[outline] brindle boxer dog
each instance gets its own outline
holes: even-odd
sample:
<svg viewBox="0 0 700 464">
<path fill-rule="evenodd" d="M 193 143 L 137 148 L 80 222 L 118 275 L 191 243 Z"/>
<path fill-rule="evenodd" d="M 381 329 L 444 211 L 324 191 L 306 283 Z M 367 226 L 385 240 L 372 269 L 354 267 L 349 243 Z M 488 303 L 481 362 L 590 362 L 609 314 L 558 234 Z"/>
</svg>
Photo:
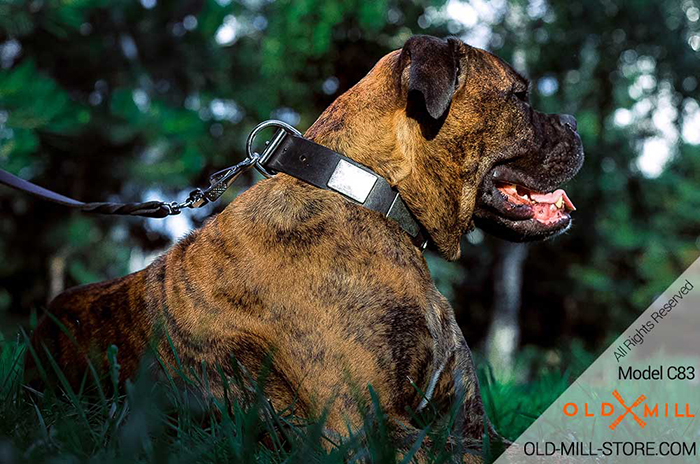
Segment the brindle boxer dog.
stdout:
<svg viewBox="0 0 700 464">
<path fill-rule="evenodd" d="M 71 332 L 76 343 L 47 319 L 35 332 L 34 347 L 44 343 L 72 381 L 79 381 L 86 367 L 87 353 L 105 353 L 110 343 L 117 346 L 122 375 L 132 376 L 158 327 L 166 328 L 183 366 L 221 365 L 226 373 L 233 372 L 232 354 L 249 373 L 257 373 L 267 353 L 275 352 L 266 392 L 275 407 L 282 408 L 294 401 L 307 416 L 316 416 L 330 403 L 327 428 L 342 434 L 348 421 L 356 426 L 362 421 L 355 397 L 373 387 L 387 416 L 397 423 L 411 424 L 407 409 L 420 410 L 428 400 L 445 409 L 455 399 L 461 400 L 458 429 L 465 442 L 480 443 L 486 421 L 472 356 L 450 306 L 434 285 L 421 252 L 397 224 L 330 191 L 320 189 L 280 173 L 255 185 L 199 230 L 192 233 L 143 270 L 118 279 L 71 289 L 58 296 L 47 309 Z M 440 254 L 451 261 L 460 257 L 460 237 L 476 224 L 499 236 L 518 241 L 545 239 L 568 229 L 572 205 L 562 190 L 550 193 L 576 174 L 583 162 L 582 146 L 573 116 L 537 113 L 528 103 L 528 82 L 497 56 L 455 40 L 416 35 L 400 49 L 384 56 L 359 83 L 338 98 L 307 131 L 304 136 L 371 168 L 396 187 Z M 156 349 L 166 362 L 175 363 L 168 341 L 160 341 Z M 214 395 L 222 394 L 222 379 L 212 376 Z"/>
</svg>

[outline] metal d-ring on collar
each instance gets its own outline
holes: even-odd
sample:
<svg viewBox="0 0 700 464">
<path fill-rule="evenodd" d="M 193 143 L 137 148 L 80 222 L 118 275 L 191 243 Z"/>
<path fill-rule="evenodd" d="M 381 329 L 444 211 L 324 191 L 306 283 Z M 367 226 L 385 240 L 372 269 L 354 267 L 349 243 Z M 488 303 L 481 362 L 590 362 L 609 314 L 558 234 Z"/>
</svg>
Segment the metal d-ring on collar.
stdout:
<svg viewBox="0 0 700 464">
<path fill-rule="evenodd" d="M 264 166 L 270 156 L 277 149 L 288 132 L 302 138 L 302 133 L 292 126 L 282 121 L 276 120 L 268 120 L 257 125 L 249 135 L 246 142 L 246 152 L 249 158 L 256 159 L 254 166 L 261 174 L 268 178 L 272 177 L 274 174 L 269 172 Z M 260 132 L 269 127 L 279 127 L 272 139 L 266 143 L 266 146 L 261 155 L 252 151 L 253 143 L 256 137 Z"/>
</svg>

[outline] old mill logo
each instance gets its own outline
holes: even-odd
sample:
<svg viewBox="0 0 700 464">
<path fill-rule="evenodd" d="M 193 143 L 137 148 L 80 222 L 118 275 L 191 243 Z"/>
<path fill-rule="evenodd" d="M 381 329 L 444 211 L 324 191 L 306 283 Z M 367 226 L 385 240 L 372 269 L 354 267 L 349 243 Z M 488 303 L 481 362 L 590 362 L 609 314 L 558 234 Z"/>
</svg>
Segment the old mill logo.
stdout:
<svg viewBox="0 0 700 464">
<path fill-rule="evenodd" d="M 625 411 L 620 415 L 615 420 L 609 427 L 613 431 L 625 417 L 628 413 L 632 415 L 633 418 L 642 429 L 647 425 L 643 420 L 638 417 L 632 409 L 638 406 L 646 400 L 646 398 L 644 395 L 640 395 L 630 407 L 626 406 L 621 396 L 617 390 L 614 390 L 612 394 L 621 404 Z"/>
<path fill-rule="evenodd" d="M 604 417 L 613 417 L 616 411 L 618 413 L 614 420 L 609 426 L 610 430 L 615 430 L 620 423 L 628 416 L 638 424 L 643 429 L 647 424 L 644 419 L 663 417 L 670 418 L 695 418 L 694 414 L 690 413 L 690 407 L 687 402 L 683 412 L 680 403 L 657 403 L 652 406 L 648 403 L 645 395 L 640 395 L 629 407 L 618 391 L 614 390 L 612 394 L 619 404 L 617 408 L 610 402 L 605 402 L 601 403 L 599 416 Z M 563 408 L 564 414 L 569 417 L 578 416 L 580 408 L 576 403 L 566 403 Z M 589 409 L 589 403 L 583 403 L 583 417 L 596 417 L 594 409 Z M 643 406 L 643 409 L 638 407 Z"/>
</svg>

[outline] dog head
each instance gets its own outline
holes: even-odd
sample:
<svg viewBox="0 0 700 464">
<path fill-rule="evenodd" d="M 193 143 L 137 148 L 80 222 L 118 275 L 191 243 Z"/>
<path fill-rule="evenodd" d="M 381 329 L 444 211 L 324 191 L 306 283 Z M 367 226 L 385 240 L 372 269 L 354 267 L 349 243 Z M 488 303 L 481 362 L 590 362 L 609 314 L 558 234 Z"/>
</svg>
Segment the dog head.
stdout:
<svg viewBox="0 0 700 464">
<path fill-rule="evenodd" d="M 528 103 L 528 82 L 503 61 L 490 53 L 470 46 L 454 38 L 444 40 L 428 36 L 414 36 L 402 48 L 382 58 L 367 76 L 332 103 L 305 135 L 370 167 L 397 187 L 409 208 L 426 229 L 441 254 L 449 259 L 458 259 L 460 237 L 476 223 L 490 233 L 514 241 L 538 240 L 554 236 L 570 228 L 573 205 L 559 186 L 577 174 L 583 162 L 582 145 L 573 116 L 540 113 Z"/>
</svg>

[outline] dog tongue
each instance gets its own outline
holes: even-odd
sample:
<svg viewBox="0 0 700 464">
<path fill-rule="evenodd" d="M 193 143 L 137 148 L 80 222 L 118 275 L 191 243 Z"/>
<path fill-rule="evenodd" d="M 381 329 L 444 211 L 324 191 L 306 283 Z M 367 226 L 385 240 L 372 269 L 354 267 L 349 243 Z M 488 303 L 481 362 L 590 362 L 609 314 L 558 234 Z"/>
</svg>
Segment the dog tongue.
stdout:
<svg viewBox="0 0 700 464">
<path fill-rule="evenodd" d="M 529 196 L 533 200 L 540 203 L 554 203 L 561 197 L 563 200 L 567 210 L 573 211 L 577 210 L 574 205 L 566 193 L 563 189 L 559 189 L 555 191 L 550 193 L 539 193 L 531 192 Z"/>
</svg>

